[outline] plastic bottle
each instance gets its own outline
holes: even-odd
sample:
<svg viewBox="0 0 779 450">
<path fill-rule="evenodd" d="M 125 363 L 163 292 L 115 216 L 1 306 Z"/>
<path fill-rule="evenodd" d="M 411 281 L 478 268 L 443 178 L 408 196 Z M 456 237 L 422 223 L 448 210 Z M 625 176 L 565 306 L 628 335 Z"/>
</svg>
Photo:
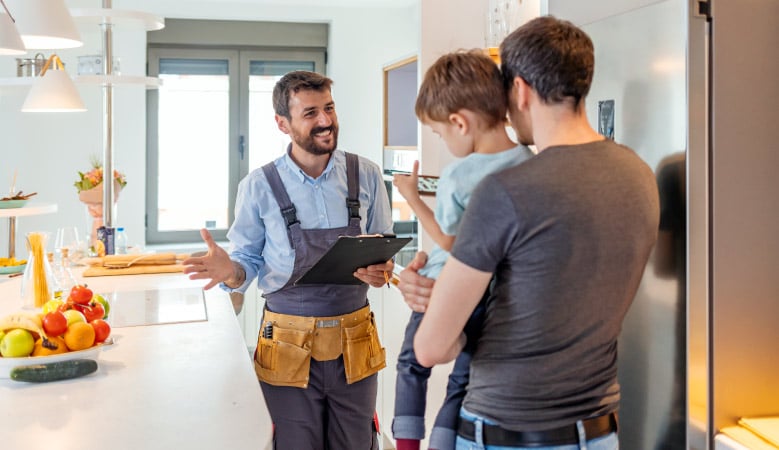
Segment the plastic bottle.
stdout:
<svg viewBox="0 0 779 450">
<path fill-rule="evenodd" d="M 115 238 L 115 254 L 127 254 L 127 237 L 123 227 L 118 227 L 117 232 Z"/>
</svg>

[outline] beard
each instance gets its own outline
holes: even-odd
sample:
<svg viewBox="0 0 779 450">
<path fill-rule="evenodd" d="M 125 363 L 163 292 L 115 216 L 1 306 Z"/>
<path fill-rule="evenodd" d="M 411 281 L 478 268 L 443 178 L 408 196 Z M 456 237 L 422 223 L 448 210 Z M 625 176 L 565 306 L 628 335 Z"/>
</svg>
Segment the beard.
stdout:
<svg viewBox="0 0 779 450">
<path fill-rule="evenodd" d="M 321 127 L 313 128 L 308 135 L 304 135 L 293 128 L 291 138 L 296 144 L 307 152 L 314 155 L 325 155 L 332 154 L 337 147 L 338 129 L 338 125 L 334 123 L 329 127 Z M 328 131 L 332 132 L 331 133 L 330 137 L 331 143 L 330 145 L 320 145 L 317 141 L 316 134 Z"/>
</svg>

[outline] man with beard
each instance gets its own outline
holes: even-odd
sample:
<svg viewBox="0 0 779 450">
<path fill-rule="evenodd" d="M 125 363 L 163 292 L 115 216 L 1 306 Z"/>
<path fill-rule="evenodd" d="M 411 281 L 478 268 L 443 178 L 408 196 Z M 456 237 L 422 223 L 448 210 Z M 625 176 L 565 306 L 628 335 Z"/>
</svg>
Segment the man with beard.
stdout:
<svg viewBox="0 0 779 450">
<path fill-rule="evenodd" d="M 392 261 L 360 269 L 353 275 L 363 283 L 355 285 L 295 285 L 295 281 L 320 258 L 339 236 L 392 232 L 391 211 L 380 168 L 369 160 L 337 149 L 338 123 L 331 91 L 332 80 L 316 73 L 297 71 L 284 75 L 274 87 L 273 100 L 277 126 L 293 139 L 285 155 L 262 168 L 254 171 L 241 181 L 236 201 L 235 220 L 227 235 L 231 245 L 230 254 L 217 246 L 206 229 L 200 232 L 209 249 L 208 254 L 183 261 L 191 279 L 210 279 L 205 290 L 221 283 L 223 290 L 244 292 L 255 277 L 266 301 L 254 364 L 275 427 L 274 440 L 276 449 L 370 449 L 378 447 L 371 423 L 376 404 L 377 372 L 386 365 L 366 296 L 368 285 L 379 287 L 385 283 L 385 272 L 393 269 Z"/>
<path fill-rule="evenodd" d="M 413 342 L 419 364 L 430 366 L 453 359 L 462 347 L 461 329 L 491 283 L 481 335 L 472 358 L 467 392 L 460 411 L 456 449 L 618 450 L 617 422 L 620 388 L 617 378 L 617 340 L 624 318 L 634 298 L 658 232 L 659 200 L 653 172 L 633 150 L 597 134 L 588 121 L 585 106 L 594 71 L 594 47 L 586 33 L 571 23 L 548 16 L 530 20 L 509 35 L 500 46 L 501 68 L 509 99 L 508 116 L 521 144 L 535 144 L 539 154 L 523 163 L 485 177 L 472 194 L 450 256 L 435 282 L 415 272 L 425 263 L 422 253 L 401 273 L 400 288 L 408 304 L 416 311 L 426 311 Z"/>
</svg>

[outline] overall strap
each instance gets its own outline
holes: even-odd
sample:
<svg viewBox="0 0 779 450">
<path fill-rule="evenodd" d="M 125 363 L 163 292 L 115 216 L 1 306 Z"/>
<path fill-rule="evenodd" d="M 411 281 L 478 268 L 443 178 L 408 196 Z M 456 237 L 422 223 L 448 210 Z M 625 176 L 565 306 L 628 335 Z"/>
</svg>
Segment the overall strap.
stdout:
<svg viewBox="0 0 779 450">
<path fill-rule="evenodd" d="M 350 219 L 355 218 L 360 219 L 359 184 L 359 157 L 355 154 L 345 152 L 346 160 L 348 194 L 346 200 L 346 205 L 348 209 Z"/>
<path fill-rule="evenodd" d="M 291 247 L 294 248 L 293 242 L 290 229 L 294 224 L 299 224 L 296 213 L 296 209 L 289 197 L 273 161 L 261 167 L 268 181 L 270 187 L 279 206 L 287 228 L 287 232 Z"/>
</svg>

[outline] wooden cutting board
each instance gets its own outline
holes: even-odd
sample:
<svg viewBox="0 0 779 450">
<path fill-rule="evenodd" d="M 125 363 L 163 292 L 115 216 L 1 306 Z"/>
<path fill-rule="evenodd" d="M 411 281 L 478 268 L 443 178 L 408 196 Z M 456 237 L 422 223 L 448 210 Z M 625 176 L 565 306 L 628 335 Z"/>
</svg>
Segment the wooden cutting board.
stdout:
<svg viewBox="0 0 779 450">
<path fill-rule="evenodd" d="M 107 268 L 100 266 L 93 266 L 88 268 L 83 272 L 82 276 L 87 277 L 125 275 L 150 274 L 183 272 L 184 268 L 183 264 L 169 264 L 167 265 L 140 265 L 123 268 Z"/>
</svg>

